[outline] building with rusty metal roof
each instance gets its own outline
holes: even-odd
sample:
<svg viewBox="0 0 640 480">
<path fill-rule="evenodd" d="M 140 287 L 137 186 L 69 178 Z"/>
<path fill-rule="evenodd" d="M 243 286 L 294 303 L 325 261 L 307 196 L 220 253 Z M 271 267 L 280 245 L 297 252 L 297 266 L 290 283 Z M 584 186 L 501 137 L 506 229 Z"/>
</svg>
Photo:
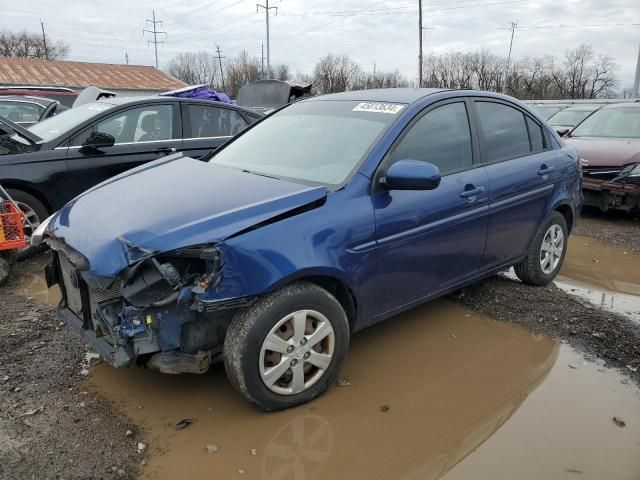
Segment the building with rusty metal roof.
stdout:
<svg viewBox="0 0 640 480">
<path fill-rule="evenodd" d="M 69 61 L 50 61 L 37 59 L 0 57 L 0 86 L 53 86 L 66 87 L 79 90 L 91 85 L 115 92 L 120 96 L 134 96 L 154 94 L 184 87 L 185 83 L 151 66 L 93 63 Z"/>
</svg>

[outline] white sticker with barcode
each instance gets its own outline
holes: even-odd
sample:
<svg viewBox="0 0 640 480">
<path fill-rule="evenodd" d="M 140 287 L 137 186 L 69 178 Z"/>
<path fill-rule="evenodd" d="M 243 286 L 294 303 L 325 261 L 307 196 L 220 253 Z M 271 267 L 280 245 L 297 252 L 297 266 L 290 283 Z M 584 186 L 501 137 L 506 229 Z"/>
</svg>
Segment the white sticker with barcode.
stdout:
<svg viewBox="0 0 640 480">
<path fill-rule="evenodd" d="M 401 111 L 405 106 L 401 104 L 381 103 L 365 102 L 363 103 L 359 103 L 352 111 L 365 112 L 374 112 L 381 113 L 396 114 Z"/>
</svg>

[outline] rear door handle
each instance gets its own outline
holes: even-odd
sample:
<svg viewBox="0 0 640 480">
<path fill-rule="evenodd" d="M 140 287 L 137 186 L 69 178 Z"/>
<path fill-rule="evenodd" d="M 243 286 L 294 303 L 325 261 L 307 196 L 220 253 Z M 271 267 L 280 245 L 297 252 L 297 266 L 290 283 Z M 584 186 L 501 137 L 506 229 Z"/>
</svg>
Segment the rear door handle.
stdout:
<svg viewBox="0 0 640 480">
<path fill-rule="evenodd" d="M 549 167 L 545 165 L 542 165 L 539 170 L 538 169 L 537 175 L 542 176 L 547 175 L 552 172 L 554 171 L 554 167 L 552 166 Z"/>
<path fill-rule="evenodd" d="M 466 189 L 462 192 L 460 193 L 460 197 L 472 200 L 472 197 L 474 197 L 480 194 L 485 192 L 485 190 L 484 186 L 474 187 L 472 185 L 470 189 Z"/>
<path fill-rule="evenodd" d="M 153 150 L 153 153 L 157 153 L 168 154 L 174 153 L 177 151 L 175 147 L 163 147 Z"/>
</svg>

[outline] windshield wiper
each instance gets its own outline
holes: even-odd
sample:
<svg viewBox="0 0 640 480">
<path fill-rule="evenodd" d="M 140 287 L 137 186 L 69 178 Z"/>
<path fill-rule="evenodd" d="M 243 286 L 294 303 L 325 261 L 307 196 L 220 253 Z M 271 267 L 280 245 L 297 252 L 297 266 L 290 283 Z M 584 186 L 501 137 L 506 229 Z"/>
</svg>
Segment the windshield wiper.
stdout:
<svg viewBox="0 0 640 480">
<path fill-rule="evenodd" d="M 274 179 L 281 180 L 279 177 L 274 176 L 266 174 L 259 172 L 246 169 L 241 170 L 245 173 L 261 176 Z"/>
</svg>

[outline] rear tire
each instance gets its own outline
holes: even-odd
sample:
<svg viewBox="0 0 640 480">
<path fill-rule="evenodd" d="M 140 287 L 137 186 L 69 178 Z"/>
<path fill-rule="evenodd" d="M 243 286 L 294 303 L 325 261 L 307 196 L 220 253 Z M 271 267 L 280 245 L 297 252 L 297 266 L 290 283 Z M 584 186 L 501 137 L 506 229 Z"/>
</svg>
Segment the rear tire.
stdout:
<svg viewBox="0 0 640 480">
<path fill-rule="evenodd" d="M 522 282 L 530 285 L 543 286 L 551 282 L 560 270 L 567 251 L 568 231 L 565 218 L 561 213 L 554 211 L 541 226 L 527 255 L 522 262 L 514 266 L 515 273 Z"/>
<path fill-rule="evenodd" d="M 338 301 L 330 293 L 313 283 L 301 282 L 293 284 L 262 298 L 250 307 L 236 314 L 227 332 L 224 344 L 224 362 L 227 376 L 234 387 L 247 399 L 268 412 L 292 407 L 310 401 L 323 393 L 335 382 L 348 350 L 349 342 L 349 325 L 345 312 Z"/>
<path fill-rule="evenodd" d="M 23 212 L 31 222 L 35 228 L 49 216 L 48 210 L 37 198 L 30 194 L 19 190 L 7 189 L 7 191 L 17 205 Z M 33 247 L 29 245 L 17 252 L 17 260 L 23 260 L 32 256 L 42 250 L 42 247 Z M 31 231 L 31 227 L 25 223 L 25 236 L 30 237 Z"/>
</svg>

